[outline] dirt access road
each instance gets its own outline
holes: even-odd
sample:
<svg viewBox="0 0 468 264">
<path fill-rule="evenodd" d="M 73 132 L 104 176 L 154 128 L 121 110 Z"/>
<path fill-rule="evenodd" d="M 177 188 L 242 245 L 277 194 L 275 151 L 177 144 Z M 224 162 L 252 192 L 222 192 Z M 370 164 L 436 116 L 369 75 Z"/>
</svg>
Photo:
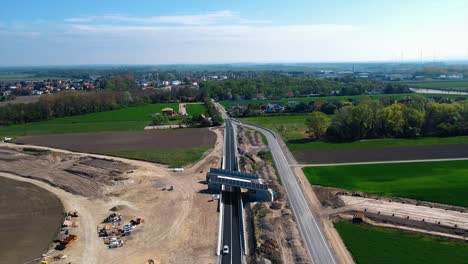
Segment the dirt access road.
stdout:
<svg viewBox="0 0 468 264">
<path fill-rule="evenodd" d="M 53 193 L 59 197 L 67 211 L 78 211 L 80 227 L 70 229 L 71 233 L 76 234 L 80 237 L 72 246 L 61 253 L 68 255 L 67 260 L 53 263 L 85 263 L 90 264 L 113 263 L 143 263 L 150 258 L 160 263 L 216 263 L 215 255 L 217 236 L 217 204 L 211 201 L 211 195 L 203 192 L 207 187 L 201 183 L 205 178 L 205 174 L 210 167 L 219 167 L 222 148 L 222 131 L 214 128 L 217 138 L 214 149 L 201 161 L 189 167 L 182 173 L 171 172 L 167 167 L 146 162 L 52 149 L 52 153 L 31 156 L 20 151 L 25 146 L 16 146 L 12 144 L 1 144 L 0 146 L 16 152 L 0 157 L 1 176 L 32 183 Z M 132 218 L 140 217 L 145 220 L 144 224 L 138 226 L 126 240 L 124 247 L 112 250 L 108 249 L 97 235 L 97 226 L 109 213 L 111 208 L 117 209 L 127 223 Z M 88 161 L 91 157 L 99 161 L 102 170 L 101 174 L 109 175 L 110 178 L 93 177 L 100 172 L 89 171 L 84 174 L 75 173 L 83 168 L 89 170 Z M 119 166 L 128 165 L 120 172 L 110 173 L 105 162 Z M 67 180 L 66 187 L 53 181 L 66 174 Z M 173 185 L 174 191 L 163 191 L 162 189 Z M 79 189 L 83 184 L 87 184 L 91 188 Z M 51 257 L 59 252 L 51 252 Z M 68 173 L 71 167 L 74 173 Z"/>
</svg>

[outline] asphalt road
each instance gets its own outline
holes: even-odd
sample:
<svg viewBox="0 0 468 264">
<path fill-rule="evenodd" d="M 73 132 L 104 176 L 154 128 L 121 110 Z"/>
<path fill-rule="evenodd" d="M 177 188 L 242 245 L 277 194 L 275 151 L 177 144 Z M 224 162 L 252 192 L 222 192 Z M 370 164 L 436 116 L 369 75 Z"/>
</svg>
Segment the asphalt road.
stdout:
<svg viewBox="0 0 468 264">
<path fill-rule="evenodd" d="M 312 259 L 313 263 L 320 264 L 335 264 L 336 262 L 329 245 L 326 240 L 321 229 L 321 225 L 319 221 L 314 215 L 309 208 L 305 198 L 294 174 L 290 167 L 277 139 L 273 133 L 263 128 L 242 123 L 241 125 L 258 131 L 266 136 L 275 164 L 282 183 L 286 189 L 290 203 L 297 220 L 304 241 Z"/>
<path fill-rule="evenodd" d="M 222 244 L 222 248 L 225 245 L 229 246 L 229 254 L 222 255 L 221 262 L 225 264 L 240 264 L 242 259 L 240 232 L 240 217 L 239 213 L 240 201 L 240 189 L 227 186 L 226 185 L 222 195 L 224 207 L 223 229 Z M 236 155 L 236 150 L 234 134 L 232 123 L 229 119 L 224 120 L 226 124 L 225 155 L 225 164 L 224 169 L 237 171 L 238 167 Z"/>
</svg>

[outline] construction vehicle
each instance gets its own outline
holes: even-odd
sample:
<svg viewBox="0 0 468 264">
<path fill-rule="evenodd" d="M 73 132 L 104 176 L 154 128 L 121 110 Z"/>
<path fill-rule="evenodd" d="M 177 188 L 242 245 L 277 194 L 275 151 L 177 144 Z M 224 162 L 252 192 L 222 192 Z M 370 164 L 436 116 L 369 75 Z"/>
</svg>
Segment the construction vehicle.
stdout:
<svg viewBox="0 0 468 264">
<path fill-rule="evenodd" d="M 76 239 L 77 241 L 78 236 L 74 235 L 68 235 L 66 238 L 61 241 L 60 242 L 56 247 L 57 250 L 63 250 L 70 246 Z"/>
<path fill-rule="evenodd" d="M 130 222 L 130 223 L 132 226 L 136 226 L 144 222 L 142 218 L 136 218 L 136 220 L 133 220 L 133 218 Z"/>
<path fill-rule="evenodd" d="M 109 249 L 117 248 L 119 247 L 123 247 L 124 243 L 122 240 L 118 240 L 120 241 L 114 240 L 116 241 L 111 241 L 109 244 Z"/>
<path fill-rule="evenodd" d="M 114 214 L 116 213 L 113 213 L 111 214 L 107 217 L 104 219 L 103 223 L 113 223 L 118 222 L 122 220 L 122 216 L 120 215 Z"/>
<path fill-rule="evenodd" d="M 74 217 L 78 217 L 78 215 L 77 211 L 73 211 L 75 212 L 70 212 L 69 211 L 68 216 Z"/>
</svg>

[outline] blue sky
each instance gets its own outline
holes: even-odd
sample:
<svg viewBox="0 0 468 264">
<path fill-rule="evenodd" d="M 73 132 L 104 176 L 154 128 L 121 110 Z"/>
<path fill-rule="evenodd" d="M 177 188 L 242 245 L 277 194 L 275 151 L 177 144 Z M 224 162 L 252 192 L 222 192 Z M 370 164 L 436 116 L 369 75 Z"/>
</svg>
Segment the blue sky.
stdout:
<svg viewBox="0 0 468 264">
<path fill-rule="evenodd" d="M 409 1 L 331 0 L 327 1 L 301 0 L 276 1 L 254 0 L 219 1 L 210 0 L 184 1 L 180 0 L 164 1 L 85 0 L 75 1 L 41 0 L 16 0 L 3 2 L 0 11 L 0 65 L 66 65 L 89 64 L 160 64 L 193 63 L 266 62 L 383 61 L 417 60 L 468 59 L 468 1 L 464 0 L 415 0 Z"/>
</svg>

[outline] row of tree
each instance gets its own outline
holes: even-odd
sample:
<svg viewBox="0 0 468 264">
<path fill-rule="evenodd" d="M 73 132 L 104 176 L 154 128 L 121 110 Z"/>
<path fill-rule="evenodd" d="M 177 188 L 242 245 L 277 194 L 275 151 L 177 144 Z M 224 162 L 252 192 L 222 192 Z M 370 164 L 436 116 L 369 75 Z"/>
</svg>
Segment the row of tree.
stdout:
<svg viewBox="0 0 468 264">
<path fill-rule="evenodd" d="M 200 92 L 197 88 L 189 87 L 174 87 L 170 90 L 162 89 L 146 92 L 141 92 L 135 93 L 141 96 L 147 98 L 148 101 L 152 103 L 171 102 L 175 101 L 180 102 L 199 102 L 203 100 L 203 98 Z"/>
<path fill-rule="evenodd" d="M 45 120 L 60 117 L 112 110 L 131 105 L 140 103 L 141 101 L 135 98 L 128 92 L 119 93 L 106 91 L 90 92 L 67 91 L 56 94 L 41 96 L 37 102 L 25 104 L 9 104 L 0 108 L 0 125 L 7 125 Z"/>
<path fill-rule="evenodd" d="M 175 88 L 177 89 L 156 91 L 151 93 L 137 93 L 109 91 L 100 90 L 96 91 L 65 91 L 55 94 L 42 95 L 37 102 L 25 104 L 8 104 L 0 108 L 0 126 L 41 121 L 61 117 L 113 110 L 125 107 L 149 103 L 203 101 L 199 98 L 200 94 L 197 89 L 189 88 Z M 199 116 L 195 116 L 191 118 L 186 118 L 181 120 L 182 124 L 191 126 L 196 125 L 202 126 L 219 125 L 223 123 L 221 115 L 210 99 L 205 97 L 204 101 L 208 109 L 208 114 L 210 118 Z M 165 124 L 169 122 L 163 117 L 158 117 L 152 122 L 155 124 Z"/>
<path fill-rule="evenodd" d="M 211 117 L 212 125 L 217 126 L 223 124 L 223 119 L 221 114 L 219 111 L 219 110 L 214 104 L 211 99 L 211 98 L 206 97 L 205 99 L 204 97 L 204 102 L 207 107 L 209 116 Z"/>
<path fill-rule="evenodd" d="M 217 100 L 231 100 L 250 99 L 262 97 L 272 98 L 276 97 L 281 98 L 285 97 L 302 96 L 313 94 L 330 95 L 334 94 L 341 95 L 355 95 L 364 94 L 371 91 L 378 91 L 384 93 L 401 93 L 410 92 L 406 86 L 398 84 L 389 84 L 363 79 L 349 77 L 330 79 L 308 78 L 297 78 L 279 77 L 263 76 L 265 77 L 234 79 L 230 79 L 222 81 L 208 81 L 200 83 L 200 88 L 204 96 L 208 96 Z"/>
<path fill-rule="evenodd" d="M 309 136 L 313 138 L 325 138 L 332 141 L 349 141 L 372 138 L 393 137 L 408 138 L 422 136 L 449 136 L 468 135 L 468 101 L 463 101 L 452 103 L 439 103 L 419 98 L 404 103 L 396 103 L 386 106 L 382 105 L 379 101 L 366 100 L 355 106 L 347 106 L 337 110 L 332 119 L 321 112 L 314 112 L 309 115 L 305 122 L 308 129 Z"/>
</svg>

